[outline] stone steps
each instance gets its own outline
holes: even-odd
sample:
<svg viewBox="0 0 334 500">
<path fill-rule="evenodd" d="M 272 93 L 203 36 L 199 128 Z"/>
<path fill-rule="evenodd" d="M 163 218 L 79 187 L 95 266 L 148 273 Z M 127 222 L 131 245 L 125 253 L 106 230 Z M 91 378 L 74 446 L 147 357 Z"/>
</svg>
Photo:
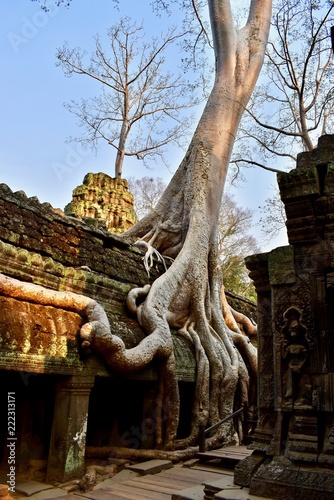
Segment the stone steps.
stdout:
<svg viewBox="0 0 334 500">
<path fill-rule="evenodd" d="M 233 469 L 240 461 L 246 458 L 252 454 L 252 450 L 250 450 L 245 446 L 230 446 L 223 448 L 202 452 L 197 453 L 197 457 L 201 461 L 210 461 L 214 460 L 218 463 L 225 468 L 229 468 Z"/>
</svg>

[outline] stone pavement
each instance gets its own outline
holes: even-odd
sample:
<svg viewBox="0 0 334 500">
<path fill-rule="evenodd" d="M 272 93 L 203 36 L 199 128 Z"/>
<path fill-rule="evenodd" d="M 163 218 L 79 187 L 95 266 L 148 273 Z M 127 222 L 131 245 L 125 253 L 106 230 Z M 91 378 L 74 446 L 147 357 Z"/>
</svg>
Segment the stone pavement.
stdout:
<svg viewBox="0 0 334 500">
<path fill-rule="evenodd" d="M 133 465 L 129 465 L 114 476 L 99 483 L 91 491 L 85 492 L 78 490 L 69 493 L 61 487 L 32 480 L 18 480 L 15 486 L 15 494 L 9 494 L 7 485 L 0 486 L 0 500 L 24 499 L 29 500 L 49 500 L 53 499 L 66 500 L 179 500 L 260 500 L 260 497 L 249 494 L 248 490 L 235 485 L 233 478 L 233 471 L 222 469 L 193 461 L 183 464 L 173 464 L 169 461 L 161 460 L 149 460 L 149 461 Z"/>
</svg>

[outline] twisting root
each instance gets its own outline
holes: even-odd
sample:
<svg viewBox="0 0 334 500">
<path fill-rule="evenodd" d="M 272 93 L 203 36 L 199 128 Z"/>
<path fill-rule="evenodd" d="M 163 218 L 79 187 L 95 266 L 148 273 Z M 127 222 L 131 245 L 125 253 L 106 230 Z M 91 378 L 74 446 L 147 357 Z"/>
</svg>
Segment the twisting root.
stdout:
<svg viewBox="0 0 334 500">
<path fill-rule="evenodd" d="M 199 429 L 206 426 L 209 418 L 209 404 L 210 367 L 209 362 L 198 335 L 194 328 L 193 324 L 180 330 L 176 333 L 192 341 L 195 350 L 197 373 L 192 412 L 191 429 L 189 436 L 187 438 L 177 441 L 176 445 L 176 449 L 183 449 L 196 444 L 198 440 Z"/>
<path fill-rule="evenodd" d="M 127 296 L 126 302 L 128 310 L 133 314 L 137 314 L 139 305 L 137 304 L 137 300 L 145 298 L 148 294 L 151 287 L 151 285 L 147 284 L 144 287 L 140 288 L 136 287 L 136 288 L 131 289 Z"/>
<path fill-rule="evenodd" d="M 146 271 L 149 277 L 150 275 L 150 269 L 153 267 L 154 263 L 154 258 L 155 256 L 157 260 L 163 264 L 165 271 L 167 271 L 167 267 L 166 265 L 165 258 L 161 255 L 159 251 L 154 248 L 151 244 L 143 240 L 138 240 L 135 244 L 137 247 L 142 249 L 146 251 L 144 257 L 143 256 L 144 266 Z M 168 258 L 172 261 L 173 259 Z"/>
<path fill-rule="evenodd" d="M 230 309 L 233 316 L 235 320 L 238 324 L 242 326 L 243 333 L 244 332 L 249 336 L 256 336 L 257 334 L 257 325 L 249 318 L 243 314 L 235 310 L 230 306 Z"/>
<path fill-rule="evenodd" d="M 235 310 L 228 304 L 225 293 L 225 288 L 222 284 L 221 289 L 221 302 L 224 319 L 227 327 L 234 332 L 248 335 L 249 336 L 257 336 L 257 325 L 249 318 L 243 314 Z"/>
<path fill-rule="evenodd" d="M 240 329 L 233 314 L 229 305 L 226 298 L 224 285 L 222 285 L 221 288 L 221 303 L 222 311 L 226 326 L 231 330 L 235 332 L 241 333 Z"/>
</svg>

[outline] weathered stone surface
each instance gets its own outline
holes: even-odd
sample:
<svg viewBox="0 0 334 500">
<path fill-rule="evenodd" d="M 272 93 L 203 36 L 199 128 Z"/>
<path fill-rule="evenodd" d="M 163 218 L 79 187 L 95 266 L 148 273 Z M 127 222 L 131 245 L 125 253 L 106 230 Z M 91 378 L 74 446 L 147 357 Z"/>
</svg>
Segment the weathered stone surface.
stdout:
<svg viewBox="0 0 334 500">
<path fill-rule="evenodd" d="M 270 252 L 270 256 L 268 261 L 269 279 L 271 285 L 287 284 L 291 284 L 295 283 L 296 279 L 294 264 L 294 250 L 292 246 L 288 246 L 284 247 L 280 247 Z"/>
<path fill-rule="evenodd" d="M 81 348 L 78 334 L 86 318 L 70 310 L 38 304 L 31 301 L 18 300 L 5 294 L 0 296 L 0 380 L 9 391 L 17 390 L 17 427 L 20 433 L 17 446 L 17 463 L 21 473 L 27 473 L 30 460 L 47 460 L 47 477 L 54 482 L 83 474 L 87 416 L 95 430 L 87 433 L 90 446 L 128 446 L 132 440 L 131 429 L 141 431 L 143 422 L 151 421 L 155 410 L 158 372 L 156 363 L 151 363 L 146 369 L 134 374 L 118 374 L 105 364 L 104 360 L 91 350 Z M 29 198 L 22 192 L 13 193 L 8 186 L 0 184 L 0 273 L 22 281 L 36 284 L 52 290 L 72 292 L 90 297 L 101 304 L 108 317 L 112 333 L 122 338 L 127 348 L 135 347 L 145 336 L 135 317 L 129 314 L 126 305 L 126 297 L 131 289 L 152 283 L 165 269 L 158 261 L 148 277 L 142 262 L 143 253 L 130 240 L 126 241 L 96 225 L 90 225 L 88 220 L 65 216 L 63 212 L 33 198 Z M 190 341 L 173 333 L 177 376 L 182 387 L 196 379 L 196 362 L 193 347 Z M 137 392 L 135 402 L 124 406 L 123 391 L 135 382 Z M 153 429 L 152 434 L 146 433 L 141 441 L 136 438 L 136 446 L 145 448 L 155 446 Z M 232 307 L 240 309 L 240 298 L 229 297 Z M 246 303 L 245 307 L 255 311 L 254 304 Z M 105 393 L 113 404 L 105 405 Z"/>
<path fill-rule="evenodd" d="M 128 189 L 128 184 L 126 179 L 112 178 L 104 173 L 88 173 L 85 177 L 82 184 L 73 190 L 72 200 L 64 209 L 66 215 L 73 216 L 84 220 L 89 224 L 103 225 L 110 232 L 116 234 L 122 233 L 134 224 L 137 218 L 134 209 L 134 198 Z"/>
<path fill-rule="evenodd" d="M 46 490 L 45 490 L 35 494 L 29 497 L 30 500 L 50 500 L 54 498 L 65 497 L 63 496 L 67 493 L 65 491 L 60 488 L 54 488 Z"/>
<path fill-rule="evenodd" d="M 247 262 L 258 293 L 258 310 L 260 320 L 258 324 L 259 382 L 259 418 L 251 448 L 262 453 L 265 460 L 263 465 L 248 468 L 247 460 L 240 463 L 241 478 L 236 474 L 237 481 L 245 485 L 250 478 L 250 492 L 262 496 L 288 500 L 303 498 L 328 499 L 333 495 L 332 472 L 328 467 L 334 463 L 334 313 L 334 223 L 334 135 L 320 138 L 318 147 L 313 152 L 299 155 L 297 169 L 279 176 L 281 196 L 286 208 L 288 234 L 290 245 L 260 256 L 250 257 Z"/>
<path fill-rule="evenodd" d="M 259 496 L 251 494 L 246 490 L 238 489 L 240 490 L 224 490 L 216 494 L 215 493 L 214 499 L 217 500 L 263 500 L 263 496 Z M 267 494 L 266 497 L 269 500 L 271 500 L 268 496 Z"/>
<path fill-rule="evenodd" d="M 297 157 L 297 168 L 302 168 L 306 167 L 309 168 L 313 168 L 319 165 L 325 164 L 333 161 L 334 152 L 333 139 L 333 135 L 327 134 L 320 137 L 318 141 L 318 148 L 315 148 L 312 152 L 307 152 L 299 153 Z"/>
<path fill-rule="evenodd" d="M 83 323 L 83 319 L 77 314 L 67 311 L 62 311 L 61 316 L 57 308 L 46 306 L 42 308 L 40 305 L 24 302 L 7 297 L 0 296 L 0 307 L 1 311 L 0 322 L 0 332 L 7 332 L 1 336 L 1 355 L 8 353 L 15 352 L 18 354 L 26 354 L 50 356 L 66 358 L 70 351 L 72 356 L 77 346 L 76 336 L 80 329 Z M 69 347 L 72 343 L 72 349 Z"/>
<path fill-rule="evenodd" d="M 46 476 L 46 480 L 50 482 L 64 482 L 77 477 L 82 477 L 85 472 L 85 452 L 90 391 L 94 384 L 94 377 L 85 374 L 80 376 L 67 377 L 57 384 L 56 389 L 55 405 L 56 411 L 53 419 Z"/>
<path fill-rule="evenodd" d="M 103 229 L 90 227 L 82 221 L 69 217 L 54 209 L 48 204 L 41 204 L 35 200 L 24 196 L 20 193 L 13 193 L 6 185 L 0 184 L 0 213 L 1 241 L 12 244 L 12 249 L 2 249 L 8 257 L 17 257 L 23 268 L 22 277 L 28 278 L 30 268 L 36 269 L 37 273 L 44 269 L 78 285 L 84 291 L 81 281 L 88 266 L 92 273 L 98 273 L 111 279 L 116 278 L 119 283 L 133 283 L 140 284 L 148 281 L 146 273 L 141 264 L 142 253 L 131 246 L 131 242 L 127 243 Z M 64 276 L 65 270 L 68 266 L 76 268 L 78 275 Z M 20 255 L 14 256 L 15 249 L 21 250 Z M 81 274 L 80 266 L 85 266 Z M 153 272 L 152 278 L 158 276 Z M 32 256 L 26 250 L 33 252 Z M 47 257 L 53 259 L 48 262 Z"/>
<path fill-rule="evenodd" d="M 297 482 L 299 467 L 287 462 L 286 460 L 275 459 L 269 464 L 261 467 L 255 474 L 252 479 L 250 487 L 250 493 L 261 497 L 270 497 L 275 499 L 294 500 L 294 493 Z"/>
<path fill-rule="evenodd" d="M 214 497 L 214 495 L 222 490 L 226 490 L 235 489 L 240 490 L 240 486 L 234 483 L 234 481 L 233 477 L 229 476 L 224 476 L 222 475 L 221 479 L 216 480 L 212 481 L 204 481 L 204 487 L 205 497 L 206 499 L 210 499 Z"/>
<path fill-rule="evenodd" d="M 185 489 L 178 492 L 173 493 L 172 497 L 172 500 L 203 500 L 204 490 L 204 486 L 200 485 L 198 486 L 190 487 Z"/>
<path fill-rule="evenodd" d="M 126 468 L 132 471 L 137 472 L 142 475 L 151 474 L 155 474 L 164 470 L 166 470 L 173 467 L 173 465 L 171 461 L 167 460 L 149 460 L 149 461 L 127 466 Z"/>
<path fill-rule="evenodd" d="M 316 468 L 301 468 L 298 475 L 297 480 L 295 496 L 295 500 L 303 500 L 307 498 L 309 500 L 331 500 L 334 496 L 334 475 L 333 470 Z"/>
<path fill-rule="evenodd" d="M 36 481 L 27 481 L 25 482 L 18 482 L 15 489 L 17 493 L 20 493 L 27 496 L 30 496 L 44 490 L 48 490 L 53 488 L 52 484 L 47 484 Z"/>
<path fill-rule="evenodd" d="M 93 490 L 107 488 L 108 486 L 112 486 L 116 483 L 121 483 L 121 482 L 130 480 L 140 476 L 140 473 L 132 470 L 126 469 L 123 470 L 116 474 L 111 478 L 105 480 L 94 486 Z"/>
<path fill-rule="evenodd" d="M 237 464 L 234 470 L 234 480 L 235 484 L 241 486 L 245 487 L 249 487 L 251 482 L 252 477 L 259 467 L 264 463 L 267 458 L 264 453 L 255 452 L 248 457 Z"/>
</svg>

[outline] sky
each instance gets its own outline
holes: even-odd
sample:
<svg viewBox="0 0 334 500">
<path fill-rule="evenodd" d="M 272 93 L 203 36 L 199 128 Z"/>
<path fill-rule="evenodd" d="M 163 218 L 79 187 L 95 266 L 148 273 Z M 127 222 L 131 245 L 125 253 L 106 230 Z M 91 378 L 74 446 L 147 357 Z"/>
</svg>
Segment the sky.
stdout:
<svg viewBox="0 0 334 500">
<path fill-rule="evenodd" d="M 1 0 L 0 13 L 0 52 L 2 61 L 0 103 L 2 118 L 0 125 L 0 183 L 5 183 L 14 191 L 22 190 L 29 196 L 36 196 L 42 202 L 49 202 L 53 207 L 62 209 L 71 201 L 73 189 L 81 183 L 87 172 L 103 172 L 114 176 L 112 147 L 101 144 L 96 151 L 86 150 L 76 142 L 67 142 L 68 136 L 78 136 L 81 132 L 76 118 L 62 105 L 72 99 L 77 100 L 94 94 L 93 84 L 81 76 L 67 78 L 56 64 L 56 50 L 67 41 L 70 47 L 78 46 L 90 53 L 94 47 L 94 35 L 99 34 L 104 35 L 109 27 L 125 14 L 145 23 L 146 31 L 152 30 L 156 34 L 167 26 L 152 14 L 149 2 L 134 0 L 121 0 L 122 11 L 117 10 L 111 0 L 73 0 L 69 8 L 56 7 L 53 0 L 47 0 L 49 12 L 41 11 L 39 3 L 29 0 Z M 255 223 L 261 215 L 258 209 L 271 194 L 276 181 L 274 173 L 250 169 L 246 174 L 246 181 L 232 191 L 237 202 L 241 207 L 253 210 Z M 136 160 L 126 160 L 122 176 L 140 178 L 146 176 L 161 177 L 167 184 L 182 159 L 183 152 L 175 151 L 171 153 L 172 171 L 161 165 L 149 171 Z M 263 252 L 287 243 L 285 231 L 279 237 L 269 242 L 264 241 L 259 228 L 254 227 L 254 234 Z"/>
</svg>

